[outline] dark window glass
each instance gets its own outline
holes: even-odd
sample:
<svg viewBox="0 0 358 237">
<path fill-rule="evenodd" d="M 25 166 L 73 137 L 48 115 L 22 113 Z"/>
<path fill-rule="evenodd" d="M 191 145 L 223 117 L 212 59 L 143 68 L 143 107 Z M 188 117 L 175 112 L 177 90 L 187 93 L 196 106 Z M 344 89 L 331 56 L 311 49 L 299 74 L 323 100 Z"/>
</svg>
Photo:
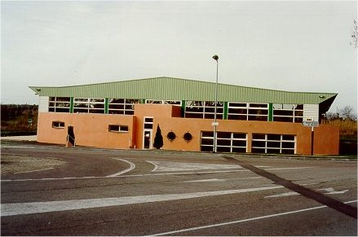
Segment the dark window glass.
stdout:
<svg viewBox="0 0 358 237">
<path fill-rule="evenodd" d="M 265 139 L 265 134 L 253 134 L 253 139 Z"/>
</svg>

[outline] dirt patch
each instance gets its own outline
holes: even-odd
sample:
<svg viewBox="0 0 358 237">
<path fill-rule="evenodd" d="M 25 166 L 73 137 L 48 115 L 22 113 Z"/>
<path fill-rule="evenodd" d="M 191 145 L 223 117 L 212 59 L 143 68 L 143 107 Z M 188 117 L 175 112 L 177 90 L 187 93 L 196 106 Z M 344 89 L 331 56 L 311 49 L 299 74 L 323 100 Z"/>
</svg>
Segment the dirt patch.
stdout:
<svg viewBox="0 0 358 237">
<path fill-rule="evenodd" d="M 20 173 L 31 172 L 49 169 L 52 169 L 58 166 L 66 164 L 66 162 L 59 159 L 53 158 L 45 158 L 22 156 L 6 155 L 2 155 L 1 158 L 1 173 L 5 174 L 8 173 Z"/>
</svg>

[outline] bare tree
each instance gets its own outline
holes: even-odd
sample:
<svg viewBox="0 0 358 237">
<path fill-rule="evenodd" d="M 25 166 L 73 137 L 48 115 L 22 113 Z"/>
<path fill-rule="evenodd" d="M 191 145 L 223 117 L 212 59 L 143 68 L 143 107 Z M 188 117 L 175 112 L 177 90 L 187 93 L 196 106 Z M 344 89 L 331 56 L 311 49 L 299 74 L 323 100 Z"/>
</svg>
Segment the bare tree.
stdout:
<svg viewBox="0 0 358 237">
<path fill-rule="evenodd" d="M 354 111 L 352 107 L 351 106 L 348 106 L 344 107 L 344 108 L 340 110 L 340 117 L 344 118 L 342 119 L 356 120 L 357 118 L 357 117 L 354 113 Z"/>
<path fill-rule="evenodd" d="M 350 43 L 354 48 L 358 49 L 358 28 L 357 21 L 355 18 L 353 21 L 353 25 L 351 37 L 352 37 L 352 42 Z"/>
<path fill-rule="evenodd" d="M 357 120 L 357 116 L 354 110 L 351 106 L 346 106 L 342 109 L 337 108 L 337 113 L 327 112 L 324 117 L 327 121 L 337 120 L 348 120 L 355 121 Z"/>
</svg>

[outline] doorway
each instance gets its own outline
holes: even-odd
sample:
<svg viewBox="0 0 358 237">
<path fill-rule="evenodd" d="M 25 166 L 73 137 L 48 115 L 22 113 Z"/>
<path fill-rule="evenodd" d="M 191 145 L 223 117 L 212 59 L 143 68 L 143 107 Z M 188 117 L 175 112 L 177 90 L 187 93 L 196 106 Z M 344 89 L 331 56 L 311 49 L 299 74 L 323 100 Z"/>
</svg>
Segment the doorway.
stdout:
<svg viewBox="0 0 358 237">
<path fill-rule="evenodd" d="M 144 144 L 143 148 L 146 149 L 151 149 L 152 147 L 152 142 L 151 144 L 152 136 L 152 131 L 148 130 L 145 130 L 144 133 Z"/>
<path fill-rule="evenodd" d="M 75 146 L 75 140 L 74 127 L 72 126 L 68 126 L 68 128 L 67 141 L 69 146 Z"/>
<path fill-rule="evenodd" d="M 152 137 L 153 131 L 153 117 L 144 117 L 143 130 L 143 149 L 152 149 L 153 147 Z"/>
</svg>

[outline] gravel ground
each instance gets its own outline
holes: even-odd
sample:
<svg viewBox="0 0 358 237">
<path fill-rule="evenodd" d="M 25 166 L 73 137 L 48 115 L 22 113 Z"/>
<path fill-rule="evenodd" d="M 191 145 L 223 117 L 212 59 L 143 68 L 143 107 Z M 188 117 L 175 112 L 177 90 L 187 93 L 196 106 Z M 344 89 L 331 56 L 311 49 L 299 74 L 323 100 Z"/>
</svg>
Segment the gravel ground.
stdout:
<svg viewBox="0 0 358 237">
<path fill-rule="evenodd" d="M 52 169 L 56 166 L 63 165 L 67 163 L 63 161 L 58 159 L 52 158 L 39 158 L 26 156 L 26 157 L 21 156 L 7 155 L 2 155 L 1 158 L 1 171 L 3 174 L 8 173 L 20 173 L 33 172 L 41 170 Z"/>
</svg>

